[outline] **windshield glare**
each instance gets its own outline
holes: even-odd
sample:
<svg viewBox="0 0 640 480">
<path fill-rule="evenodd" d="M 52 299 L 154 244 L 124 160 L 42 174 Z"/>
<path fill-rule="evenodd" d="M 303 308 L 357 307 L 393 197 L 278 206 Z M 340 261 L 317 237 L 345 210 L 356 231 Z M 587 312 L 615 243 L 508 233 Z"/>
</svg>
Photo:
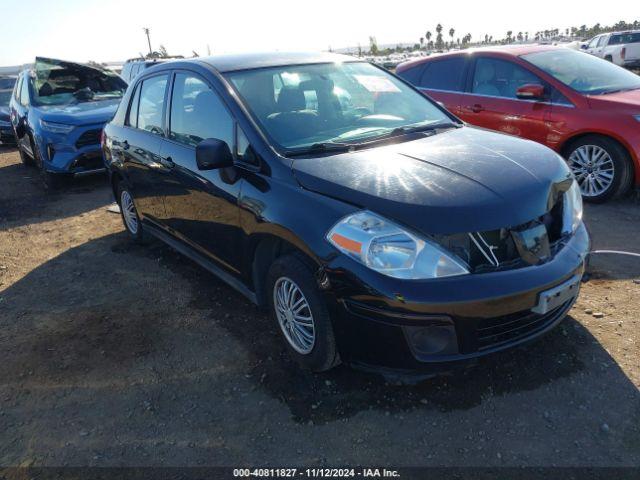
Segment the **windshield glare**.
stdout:
<svg viewBox="0 0 640 480">
<path fill-rule="evenodd" d="M 226 75 L 238 91 L 245 104 L 251 111 L 260 125 L 279 146 L 288 149 L 305 148 L 317 143 L 358 143 L 379 137 L 402 127 L 454 123 L 449 117 L 424 97 L 389 74 L 365 62 L 340 63 L 288 66 L 232 72 Z"/>
<path fill-rule="evenodd" d="M 549 74 L 564 84 L 581 93 L 595 95 L 640 88 L 640 77 L 610 62 L 582 52 L 559 48 L 552 50 L 523 55 L 522 58 Z"/>
<path fill-rule="evenodd" d="M 33 81 L 34 89 L 34 104 L 39 105 L 60 105 L 122 97 L 127 87 L 126 83 L 116 74 L 77 64 L 36 61 L 35 76 Z"/>
</svg>

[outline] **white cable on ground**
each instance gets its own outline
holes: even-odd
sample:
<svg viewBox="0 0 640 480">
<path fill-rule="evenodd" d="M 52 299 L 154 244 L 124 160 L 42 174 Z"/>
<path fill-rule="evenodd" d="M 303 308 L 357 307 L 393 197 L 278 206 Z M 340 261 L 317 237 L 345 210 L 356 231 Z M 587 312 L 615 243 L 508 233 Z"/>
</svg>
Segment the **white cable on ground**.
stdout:
<svg viewBox="0 0 640 480">
<path fill-rule="evenodd" d="M 615 254 L 632 256 L 636 257 L 640 257 L 640 253 L 636 253 L 623 251 L 609 250 L 595 250 L 597 251 L 592 251 L 588 253 L 591 254 Z"/>
</svg>

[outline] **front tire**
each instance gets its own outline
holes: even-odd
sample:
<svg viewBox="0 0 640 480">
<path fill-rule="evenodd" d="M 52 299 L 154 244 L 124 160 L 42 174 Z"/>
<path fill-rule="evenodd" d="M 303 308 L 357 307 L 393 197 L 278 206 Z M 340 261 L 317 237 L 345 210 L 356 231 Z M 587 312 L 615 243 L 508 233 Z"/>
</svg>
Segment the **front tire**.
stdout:
<svg viewBox="0 0 640 480">
<path fill-rule="evenodd" d="M 54 191 L 59 189 L 63 186 L 65 178 L 63 174 L 48 172 L 45 167 L 44 162 L 33 139 L 30 139 L 31 147 L 34 157 L 34 163 L 40 172 L 40 179 L 45 190 L 50 191 Z"/>
<path fill-rule="evenodd" d="M 283 336 L 287 349 L 294 360 L 305 368 L 317 372 L 327 371 L 340 363 L 333 330 L 327 308 L 321 296 L 312 270 L 301 256 L 296 253 L 277 258 L 271 266 L 267 275 L 267 293 L 271 313 Z"/>
<path fill-rule="evenodd" d="M 624 148 L 614 140 L 603 136 L 595 135 L 587 135 L 570 144 L 565 153 L 565 157 L 570 168 L 574 174 L 579 185 L 584 200 L 593 203 L 602 203 L 614 197 L 620 197 L 627 193 L 632 184 L 633 168 L 629 156 Z"/>
<path fill-rule="evenodd" d="M 25 152 L 24 151 L 22 147 L 18 145 L 18 149 L 21 161 L 24 166 L 28 167 L 35 166 L 35 163 L 33 159 Z"/>
<path fill-rule="evenodd" d="M 140 243 L 144 240 L 143 227 L 133 200 L 133 196 L 127 187 L 123 182 L 119 182 L 117 189 L 117 200 L 120 207 L 121 216 L 125 229 L 133 241 Z"/>
</svg>

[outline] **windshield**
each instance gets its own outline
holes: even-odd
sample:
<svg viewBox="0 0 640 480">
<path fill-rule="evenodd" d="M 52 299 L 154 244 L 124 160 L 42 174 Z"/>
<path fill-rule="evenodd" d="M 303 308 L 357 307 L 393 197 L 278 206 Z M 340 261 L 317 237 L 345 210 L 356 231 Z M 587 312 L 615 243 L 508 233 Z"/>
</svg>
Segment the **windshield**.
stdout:
<svg viewBox="0 0 640 480">
<path fill-rule="evenodd" d="M 454 122 L 430 101 L 389 74 L 365 62 L 299 65 L 231 72 L 226 75 L 238 91 L 245 104 L 251 111 L 260 125 L 279 146 L 286 149 L 297 149 L 325 143 L 350 144 L 363 142 L 387 135 L 404 127 L 412 127 L 449 124 Z"/>
<path fill-rule="evenodd" d="M 640 77 L 612 63 L 583 52 L 579 52 L 568 49 L 555 49 L 546 51 L 524 55 L 522 58 L 549 74 L 564 84 L 581 93 L 597 95 L 640 88 Z"/>
<path fill-rule="evenodd" d="M 60 105 L 122 97 L 127 87 L 126 83 L 115 73 L 74 63 L 45 59 L 36 59 L 34 86 L 34 104 L 39 105 Z"/>
</svg>

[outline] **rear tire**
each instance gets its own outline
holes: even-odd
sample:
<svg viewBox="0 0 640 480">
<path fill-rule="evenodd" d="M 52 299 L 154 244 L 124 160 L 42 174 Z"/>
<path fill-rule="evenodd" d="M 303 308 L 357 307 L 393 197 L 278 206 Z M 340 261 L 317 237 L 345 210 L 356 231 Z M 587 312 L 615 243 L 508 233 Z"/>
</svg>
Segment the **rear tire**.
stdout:
<svg viewBox="0 0 640 480">
<path fill-rule="evenodd" d="M 597 203 L 602 203 L 612 198 L 624 196 L 630 189 L 633 178 L 633 167 L 628 153 L 619 143 L 612 139 L 601 135 L 587 135 L 570 143 L 564 151 L 566 159 L 580 186 L 583 198 L 586 202 Z"/>
<path fill-rule="evenodd" d="M 271 266 L 267 275 L 266 285 L 270 311 L 281 333 L 289 354 L 304 368 L 317 372 L 327 371 L 340 363 L 332 325 L 327 308 L 318 288 L 313 271 L 302 256 L 297 254 L 290 254 L 276 259 Z"/>
<path fill-rule="evenodd" d="M 126 231 L 132 240 L 138 243 L 142 243 L 144 240 L 144 234 L 143 227 L 133 200 L 133 196 L 124 182 L 122 181 L 118 183 L 116 191 L 117 193 L 117 201 L 120 208 L 121 217 Z"/>
</svg>

